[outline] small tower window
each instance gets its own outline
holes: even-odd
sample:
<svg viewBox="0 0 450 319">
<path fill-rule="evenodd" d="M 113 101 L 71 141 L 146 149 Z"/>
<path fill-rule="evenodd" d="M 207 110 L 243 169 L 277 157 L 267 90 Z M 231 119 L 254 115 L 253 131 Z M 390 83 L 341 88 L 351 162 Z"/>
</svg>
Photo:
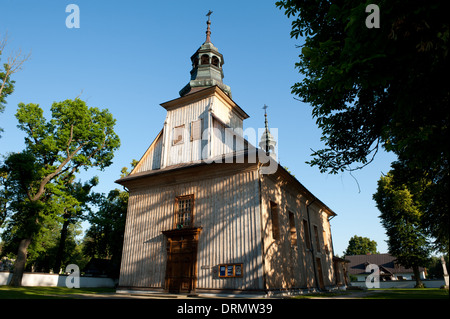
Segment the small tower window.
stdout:
<svg viewBox="0 0 450 319">
<path fill-rule="evenodd" d="M 183 143 L 183 138 L 185 126 L 183 125 L 182 125 L 174 128 L 173 132 L 172 145 L 184 144 Z"/>
<path fill-rule="evenodd" d="M 194 68 L 198 66 L 199 62 L 199 61 L 198 57 L 197 57 L 193 59 L 193 66 Z"/>
<path fill-rule="evenodd" d="M 219 67 L 219 58 L 217 56 L 213 56 L 212 59 L 212 65 L 217 66 L 215 67 Z"/>
<path fill-rule="evenodd" d="M 202 134 L 201 127 L 202 121 L 200 118 L 199 120 L 193 121 L 191 123 L 191 141 L 198 140 L 199 140 L 202 138 Z"/>
<path fill-rule="evenodd" d="M 209 56 L 206 54 L 205 54 L 201 56 L 201 63 L 202 65 L 209 64 Z"/>
</svg>

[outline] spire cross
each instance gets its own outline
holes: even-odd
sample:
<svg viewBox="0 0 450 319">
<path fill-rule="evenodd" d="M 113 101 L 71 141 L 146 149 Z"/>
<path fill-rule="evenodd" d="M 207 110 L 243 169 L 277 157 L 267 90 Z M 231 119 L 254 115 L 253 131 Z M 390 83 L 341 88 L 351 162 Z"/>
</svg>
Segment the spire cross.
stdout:
<svg viewBox="0 0 450 319">
<path fill-rule="evenodd" d="M 211 43 L 210 38 L 211 31 L 210 30 L 210 26 L 211 22 L 210 19 L 210 15 L 214 12 L 210 10 L 209 11 L 206 15 L 207 17 L 208 15 L 207 28 L 206 35 L 206 39 L 205 43 Z"/>
<path fill-rule="evenodd" d="M 214 12 L 210 10 L 209 11 L 206 15 L 207 17 L 208 15 L 208 21 L 210 21 L 210 15 Z"/>
</svg>

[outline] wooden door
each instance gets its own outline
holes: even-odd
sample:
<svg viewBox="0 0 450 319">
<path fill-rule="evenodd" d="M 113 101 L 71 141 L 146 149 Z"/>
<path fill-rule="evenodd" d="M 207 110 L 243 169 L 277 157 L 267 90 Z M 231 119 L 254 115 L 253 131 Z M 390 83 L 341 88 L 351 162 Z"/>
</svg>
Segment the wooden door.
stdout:
<svg viewBox="0 0 450 319">
<path fill-rule="evenodd" d="M 198 232 L 191 232 L 184 230 L 174 230 L 172 231 L 164 232 L 168 239 L 167 254 L 166 277 L 166 288 L 170 293 L 191 292 L 195 290 L 196 280 L 196 275 L 197 267 L 196 262 L 198 238 Z"/>
<path fill-rule="evenodd" d="M 324 283 L 324 281 L 322 269 L 321 258 L 316 258 L 316 262 L 318 275 L 319 285 L 320 289 L 324 289 L 325 288 Z"/>
</svg>

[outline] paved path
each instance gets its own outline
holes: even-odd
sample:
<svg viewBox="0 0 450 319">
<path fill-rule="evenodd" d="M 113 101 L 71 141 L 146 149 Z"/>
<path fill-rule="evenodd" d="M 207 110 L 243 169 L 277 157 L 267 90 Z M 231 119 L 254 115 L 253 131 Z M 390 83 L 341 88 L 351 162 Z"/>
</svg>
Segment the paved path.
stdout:
<svg viewBox="0 0 450 319">
<path fill-rule="evenodd" d="M 377 292 L 365 290 L 354 290 L 350 291 L 346 290 L 345 294 L 339 295 L 335 295 L 320 297 L 311 297 L 311 299 L 359 299 L 373 294 Z"/>
<path fill-rule="evenodd" d="M 201 298 L 210 299 L 228 299 L 241 298 L 260 299 L 265 298 L 261 295 L 240 295 L 236 296 L 228 295 L 218 295 L 202 294 L 191 296 L 193 295 L 181 294 L 173 294 L 160 292 L 150 293 L 116 293 L 112 292 L 113 293 L 84 294 L 80 294 L 60 295 L 58 296 L 79 299 L 203 299 Z M 320 296 L 312 296 L 308 299 L 356 299 L 363 298 L 369 295 L 376 293 L 375 291 L 359 290 L 355 290 L 353 291 L 346 291 L 345 294 L 340 295 Z M 277 299 L 279 298 L 275 297 L 273 298 Z"/>
<path fill-rule="evenodd" d="M 72 298 L 70 299 L 233 299 L 240 298 L 253 299 L 255 298 L 260 299 L 265 297 L 262 295 L 240 295 L 236 296 L 223 294 L 225 295 L 201 294 L 197 295 L 177 294 L 165 293 L 161 292 L 139 293 L 116 293 L 113 292 L 109 293 L 82 294 L 55 295 L 53 296 Z"/>
</svg>

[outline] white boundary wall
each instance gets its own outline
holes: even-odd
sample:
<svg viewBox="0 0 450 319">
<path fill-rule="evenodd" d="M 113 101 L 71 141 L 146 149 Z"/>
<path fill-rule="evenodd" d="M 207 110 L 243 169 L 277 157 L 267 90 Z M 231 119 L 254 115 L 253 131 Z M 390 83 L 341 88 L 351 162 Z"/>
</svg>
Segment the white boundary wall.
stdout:
<svg viewBox="0 0 450 319">
<path fill-rule="evenodd" d="M 42 273 L 24 273 L 22 281 L 22 286 L 37 286 L 60 287 L 66 287 L 66 281 L 67 275 L 63 275 Z M 108 287 L 115 287 L 116 281 L 110 278 L 98 277 L 86 277 L 80 276 L 80 288 Z M 0 285 L 7 285 L 10 280 L 13 274 L 9 272 L 0 272 Z"/>
<path fill-rule="evenodd" d="M 398 288 L 414 288 L 416 281 L 414 280 L 402 280 L 400 281 L 383 281 L 379 282 L 380 286 L 381 289 Z M 439 279 L 441 280 L 422 280 L 422 282 L 426 288 L 439 288 L 444 285 L 445 285 L 444 279 Z M 359 282 L 350 282 L 350 286 L 356 286 L 365 288 L 366 287 L 366 283 L 365 282 L 361 282 L 357 281 Z"/>
</svg>

